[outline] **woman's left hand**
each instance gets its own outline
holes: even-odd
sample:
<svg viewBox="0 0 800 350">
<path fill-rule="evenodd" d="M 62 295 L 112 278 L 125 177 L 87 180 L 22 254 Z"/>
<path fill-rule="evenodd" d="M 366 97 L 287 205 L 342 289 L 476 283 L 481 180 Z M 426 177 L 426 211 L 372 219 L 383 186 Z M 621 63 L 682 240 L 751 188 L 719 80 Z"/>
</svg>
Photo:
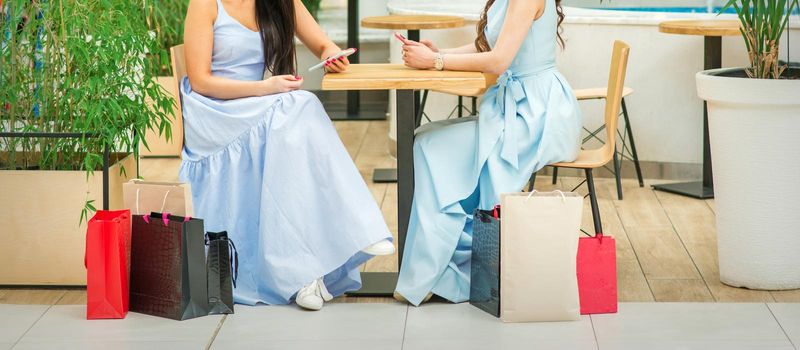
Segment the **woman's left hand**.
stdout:
<svg viewBox="0 0 800 350">
<path fill-rule="evenodd" d="M 414 42 L 403 45 L 403 59 L 406 66 L 419 69 L 434 69 L 437 54 L 427 46 L 416 42 Z"/>
<path fill-rule="evenodd" d="M 325 60 L 326 64 L 325 65 L 325 71 L 331 73 L 338 73 L 346 71 L 350 63 L 347 57 L 342 57 L 338 59 L 329 58 L 339 53 L 341 50 L 322 56 L 327 57 Z"/>
</svg>

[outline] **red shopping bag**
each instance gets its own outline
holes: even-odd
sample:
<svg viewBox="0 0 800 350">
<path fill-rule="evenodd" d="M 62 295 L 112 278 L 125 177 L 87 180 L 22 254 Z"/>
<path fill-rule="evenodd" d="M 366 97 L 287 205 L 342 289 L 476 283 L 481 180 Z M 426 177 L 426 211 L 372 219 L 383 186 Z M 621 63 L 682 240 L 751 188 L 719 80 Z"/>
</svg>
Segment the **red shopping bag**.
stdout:
<svg viewBox="0 0 800 350">
<path fill-rule="evenodd" d="M 598 234 L 594 237 L 580 237 L 579 242 L 577 260 L 577 270 L 580 304 L 580 313 L 584 315 L 589 314 L 617 313 L 617 285 L 615 241 L 613 236 L 606 236 Z"/>
<path fill-rule="evenodd" d="M 129 209 L 119 211 L 98 211 L 88 224 L 86 239 L 85 262 L 87 270 L 87 319 L 103 319 L 124 318 L 129 310 L 129 279 L 131 248 L 131 217 Z"/>
</svg>

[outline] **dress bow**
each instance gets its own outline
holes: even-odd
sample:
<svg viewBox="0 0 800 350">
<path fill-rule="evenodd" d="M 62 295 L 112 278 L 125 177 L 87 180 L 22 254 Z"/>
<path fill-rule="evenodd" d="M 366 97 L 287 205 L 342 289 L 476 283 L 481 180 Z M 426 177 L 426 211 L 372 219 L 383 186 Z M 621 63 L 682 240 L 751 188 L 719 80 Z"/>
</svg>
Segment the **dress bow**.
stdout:
<svg viewBox="0 0 800 350">
<path fill-rule="evenodd" d="M 519 170 L 517 144 L 515 132 L 512 130 L 513 126 L 513 122 L 517 116 L 517 104 L 526 98 L 521 82 L 514 75 L 510 70 L 508 70 L 497 79 L 498 86 L 497 102 L 504 119 L 504 128 L 503 132 L 504 138 L 500 156 L 514 168 Z"/>
</svg>

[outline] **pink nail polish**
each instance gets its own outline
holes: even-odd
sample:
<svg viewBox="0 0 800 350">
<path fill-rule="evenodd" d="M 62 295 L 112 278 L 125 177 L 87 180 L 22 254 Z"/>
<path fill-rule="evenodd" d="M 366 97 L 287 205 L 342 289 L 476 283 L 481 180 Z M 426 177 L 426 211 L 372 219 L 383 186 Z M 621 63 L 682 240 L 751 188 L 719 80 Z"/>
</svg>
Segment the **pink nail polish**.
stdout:
<svg viewBox="0 0 800 350">
<path fill-rule="evenodd" d="M 296 80 L 301 80 L 302 78 L 303 77 L 298 75 L 296 76 L 295 77 Z"/>
</svg>

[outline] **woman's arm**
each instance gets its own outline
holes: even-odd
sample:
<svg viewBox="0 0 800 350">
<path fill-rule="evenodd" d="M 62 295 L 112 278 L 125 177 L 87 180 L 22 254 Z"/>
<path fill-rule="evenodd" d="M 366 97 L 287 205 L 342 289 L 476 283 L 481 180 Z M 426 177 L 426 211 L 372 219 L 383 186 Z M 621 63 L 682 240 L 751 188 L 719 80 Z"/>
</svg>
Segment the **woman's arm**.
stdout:
<svg viewBox="0 0 800 350">
<path fill-rule="evenodd" d="M 477 71 L 500 75 L 507 70 L 517 53 L 529 31 L 534 20 L 539 17 L 545 6 L 544 0 L 510 0 L 503 26 L 496 44 L 491 51 L 478 53 L 452 54 L 447 53 L 443 55 L 444 66 L 446 70 Z M 412 67 L 422 69 L 429 69 L 434 67 L 436 54 L 423 44 L 413 43 L 403 47 L 407 52 L 405 57 L 406 65 Z"/>
<path fill-rule="evenodd" d="M 242 81 L 218 77 L 211 75 L 211 62 L 213 47 L 213 25 L 217 15 L 217 5 L 215 0 L 191 0 L 189 6 L 185 23 L 184 43 L 187 71 L 193 90 L 205 96 L 223 99 L 232 99 L 255 96 L 260 96 L 299 89 L 302 83 L 302 78 L 298 79 L 291 76 L 277 76 L 266 80 L 252 81 Z"/>
<path fill-rule="evenodd" d="M 434 52 L 445 54 L 457 54 L 478 53 L 477 49 L 474 44 L 468 44 L 463 46 L 452 48 L 443 49 L 439 49 L 433 42 L 427 39 L 421 39 L 420 43 L 428 47 Z"/>
<path fill-rule="evenodd" d="M 300 40 L 314 55 L 322 60 L 337 54 L 343 50 L 327 37 L 318 24 L 311 15 L 301 0 L 293 0 L 294 2 L 296 17 L 296 35 Z M 343 72 L 349 64 L 349 59 L 345 57 L 339 60 L 330 61 L 325 70 L 332 72 Z"/>
</svg>

